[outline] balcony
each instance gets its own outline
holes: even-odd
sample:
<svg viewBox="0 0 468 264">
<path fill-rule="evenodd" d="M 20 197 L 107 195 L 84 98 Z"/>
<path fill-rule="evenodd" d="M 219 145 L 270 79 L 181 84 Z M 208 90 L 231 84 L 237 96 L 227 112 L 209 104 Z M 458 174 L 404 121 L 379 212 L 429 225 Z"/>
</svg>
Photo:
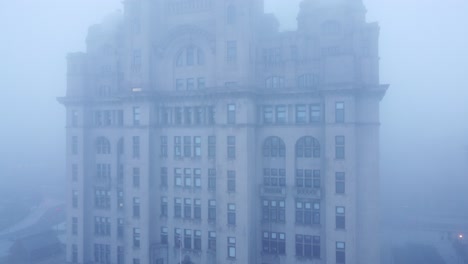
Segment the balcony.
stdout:
<svg viewBox="0 0 468 264">
<path fill-rule="evenodd" d="M 282 186 L 266 186 L 262 185 L 261 187 L 260 185 L 260 191 L 261 195 L 286 196 L 287 194 L 286 187 Z"/>
<path fill-rule="evenodd" d="M 321 197 L 321 189 L 319 188 L 298 187 L 297 187 L 294 188 L 295 192 L 296 197 L 300 197 L 315 198 L 320 199 Z"/>
</svg>

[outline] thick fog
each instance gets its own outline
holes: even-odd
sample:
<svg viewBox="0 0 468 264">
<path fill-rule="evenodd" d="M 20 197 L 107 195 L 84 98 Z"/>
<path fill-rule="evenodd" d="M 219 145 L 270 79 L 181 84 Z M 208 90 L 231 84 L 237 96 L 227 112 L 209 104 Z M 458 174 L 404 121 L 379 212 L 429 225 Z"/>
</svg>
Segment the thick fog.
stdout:
<svg viewBox="0 0 468 264">
<path fill-rule="evenodd" d="M 368 13 L 368 22 L 378 21 L 381 28 L 380 45 L 381 67 L 381 82 L 391 85 L 381 105 L 381 161 L 382 195 L 385 206 L 398 213 L 399 208 L 416 206 L 441 214 L 458 214 L 467 209 L 468 167 L 468 4 L 467 0 L 433 0 L 419 1 L 397 0 L 364 0 Z M 65 95 L 65 57 L 68 52 L 83 51 L 88 26 L 97 23 L 107 15 L 123 7 L 120 0 L 18 0 L 12 1 L 0 0 L 0 23 L 2 27 L 0 40 L 0 111 L 1 115 L 0 160 L 0 187 L 42 188 L 49 185 L 61 186 L 64 182 L 64 107 L 57 103 L 56 97 Z M 282 30 L 294 29 L 299 0 L 266 0 L 266 11 L 276 13 L 282 24 Z"/>
</svg>

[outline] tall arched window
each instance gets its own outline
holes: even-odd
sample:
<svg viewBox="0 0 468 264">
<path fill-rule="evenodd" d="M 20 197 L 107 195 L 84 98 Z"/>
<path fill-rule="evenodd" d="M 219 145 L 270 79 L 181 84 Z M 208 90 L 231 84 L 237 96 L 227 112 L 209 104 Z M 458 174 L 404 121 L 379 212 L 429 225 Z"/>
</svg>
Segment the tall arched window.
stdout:
<svg viewBox="0 0 468 264">
<path fill-rule="evenodd" d="M 268 138 L 264 141 L 263 148 L 263 156 L 266 157 L 285 157 L 285 144 L 281 138 L 273 136 Z"/>
<path fill-rule="evenodd" d="M 96 141 L 96 153 L 99 154 L 110 154 L 110 144 L 109 140 L 104 137 L 98 137 Z"/>
<path fill-rule="evenodd" d="M 179 51 L 176 58 L 176 66 L 179 67 L 189 66 L 204 65 L 205 63 L 205 59 L 204 54 L 202 49 L 192 46 L 188 46 Z"/>
<path fill-rule="evenodd" d="M 304 136 L 297 141 L 296 146 L 296 158 L 320 158 L 321 151 L 320 148 L 320 144 L 318 140 L 310 136 Z"/>
</svg>

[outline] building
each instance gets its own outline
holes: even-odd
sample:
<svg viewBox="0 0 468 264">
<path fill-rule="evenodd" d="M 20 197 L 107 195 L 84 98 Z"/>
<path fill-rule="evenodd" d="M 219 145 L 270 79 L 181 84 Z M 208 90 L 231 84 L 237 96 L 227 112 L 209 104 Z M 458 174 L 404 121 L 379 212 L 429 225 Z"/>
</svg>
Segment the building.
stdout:
<svg viewBox="0 0 468 264">
<path fill-rule="evenodd" d="M 112 16 L 89 30 L 86 53 L 73 53 L 68 56 L 68 84 L 66 96 L 58 100 L 67 108 L 67 170 L 69 198 L 67 261 L 74 263 L 116 263 L 121 264 L 172 263 L 247 263 L 251 264 L 302 263 L 379 264 L 378 210 L 379 160 L 379 103 L 388 87 L 379 84 L 378 25 L 365 20 L 365 9 L 360 0 L 306 0 L 301 3 L 297 32 L 279 32 L 277 19 L 263 12 L 263 0 L 125 0 L 123 14 Z"/>
</svg>

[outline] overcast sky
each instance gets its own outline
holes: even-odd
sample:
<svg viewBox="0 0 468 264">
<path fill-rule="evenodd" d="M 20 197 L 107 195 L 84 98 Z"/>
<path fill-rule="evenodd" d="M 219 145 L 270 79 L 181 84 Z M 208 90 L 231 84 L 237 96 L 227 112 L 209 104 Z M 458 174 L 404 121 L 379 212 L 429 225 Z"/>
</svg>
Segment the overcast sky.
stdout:
<svg viewBox="0 0 468 264">
<path fill-rule="evenodd" d="M 467 189 L 466 163 L 468 156 L 463 149 L 468 143 L 468 25 L 468 0 L 366 0 L 369 21 L 379 21 L 381 28 L 381 82 L 392 84 L 382 103 L 382 145 L 382 173 L 384 192 L 399 190 L 407 195 L 422 193 L 434 189 L 457 193 Z M 88 26 L 98 22 L 106 15 L 121 8 L 121 0 L 0 0 L 0 60 L 0 111 L 1 115 L 0 160 L 0 183 L 12 179 L 46 178 L 62 181 L 64 169 L 64 108 L 56 102 L 56 97 L 65 94 L 65 57 L 68 52 L 83 51 Z M 283 31 L 294 29 L 299 0 L 265 0 L 267 12 L 274 12 L 280 19 Z"/>
</svg>

